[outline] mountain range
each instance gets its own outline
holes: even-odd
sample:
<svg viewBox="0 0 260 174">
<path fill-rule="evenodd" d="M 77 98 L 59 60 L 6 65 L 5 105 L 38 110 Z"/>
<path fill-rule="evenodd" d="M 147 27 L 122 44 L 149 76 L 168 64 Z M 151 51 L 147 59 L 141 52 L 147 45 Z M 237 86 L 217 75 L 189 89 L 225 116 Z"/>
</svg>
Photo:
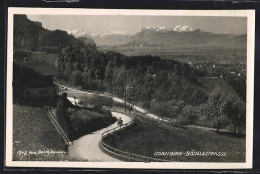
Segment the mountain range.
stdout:
<svg viewBox="0 0 260 174">
<path fill-rule="evenodd" d="M 14 44 L 14 48 L 24 48 L 28 50 L 55 53 L 59 52 L 60 48 L 69 46 L 73 43 L 80 42 L 91 49 L 95 49 L 96 46 L 112 46 L 137 47 L 168 47 L 170 48 L 176 46 L 219 46 L 223 47 L 228 46 L 245 49 L 247 41 L 247 34 L 240 35 L 228 34 L 219 34 L 203 31 L 199 29 L 193 29 L 192 27 L 185 25 L 180 25 L 171 27 L 161 26 L 147 26 L 135 33 L 128 33 L 124 31 L 115 31 L 103 34 L 99 33 L 91 33 L 87 31 L 77 30 L 68 31 L 56 30 L 48 30 L 42 27 L 42 23 L 35 21 L 30 21 L 26 15 L 14 15 L 14 35 L 13 39 Z"/>
<path fill-rule="evenodd" d="M 146 43 L 143 45 L 149 45 L 174 46 L 178 45 L 179 46 L 205 45 L 210 46 L 232 46 L 242 48 L 246 48 L 247 38 L 246 34 L 239 35 L 231 34 L 219 34 L 203 31 L 199 29 L 193 29 L 192 27 L 185 25 L 179 25 L 170 27 L 164 26 L 148 26 L 143 28 L 139 31 L 133 34 L 125 32 L 116 31 L 103 34 L 97 33 L 91 33 L 87 31 L 79 30 L 67 30 L 67 33 L 72 35 L 77 38 L 80 37 L 87 37 L 93 39 L 97 46 L 108 46 L 129 45 L 129 43 L 137 42 L 138 43 Z"/>
</svg>

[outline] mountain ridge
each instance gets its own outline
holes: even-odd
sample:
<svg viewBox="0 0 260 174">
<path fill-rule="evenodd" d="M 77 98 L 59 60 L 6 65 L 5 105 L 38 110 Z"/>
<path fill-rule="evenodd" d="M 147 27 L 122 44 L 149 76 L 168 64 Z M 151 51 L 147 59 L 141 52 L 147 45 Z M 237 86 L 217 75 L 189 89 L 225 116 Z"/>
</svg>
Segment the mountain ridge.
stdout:
<svg viewBox="0 0 260 174">
<path fill-rule="evenodd" d="M 55 29 L 57 30 L 50 30 L 43 28 L 41 23 L 37 21 L 32 21 L 28 19 L 26 15 L 14 15 L 14 26 L 13 30 L 14 32 L 13 37 L 14 47 L 15 49 L 22 48 L 32 51 L 37 51 L 49 53 L 59 53 L 61 48 L 65 47 L 69 47 L 73 45 L 81 46 L 85 46 L 93 50 L 96 49 L 96 45 L 92 39 L 90 38 L 80 39 L 76 38 L 72 35 L 68 34 L 66 31 Z"/>
<path fill-rule="evenodd" d="M 180 25 L 169 27 L 163 25 L 161 26 L 150 26 L 142 28 L 141 30 L 133 34 L 118 31 L 116 32 L 111 32 L 103 34 L 99 33 L 94 34 L 83 30 L 76 30 L 73 32 L 66 31 L 77 37 L 88 37 L 94 40 L 97 46 L 104 46 L 102 45 L 111 46 L 126 45 L 132 42 L 145 42 L 149 45 L 162 45 L 166 46 L 185 45 L 197 45 L 228 46 L 232 46 L 242 48 L 246 48 L 246 34 L 236 35 L 228 33 L 216 34 L 218 33 L 207 32 L 200 29 L 195 29 L 187 25 Z"/>
</svg>

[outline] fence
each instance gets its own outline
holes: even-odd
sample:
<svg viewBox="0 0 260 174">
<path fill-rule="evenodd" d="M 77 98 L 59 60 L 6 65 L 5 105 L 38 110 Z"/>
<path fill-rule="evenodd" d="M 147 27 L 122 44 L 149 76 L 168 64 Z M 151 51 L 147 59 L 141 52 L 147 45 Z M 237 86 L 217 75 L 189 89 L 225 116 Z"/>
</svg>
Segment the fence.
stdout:
<svg viewBox="0 0 260 174">
<path fill-rule="evenodd" d="M 147 162 L 169 162 L 169 160 L 160 159 L 156 158 L 153 158 L 136 154 L 119 150 L 110 146 L 104 142 L 104 138 L 118 131 L 121 131 L 133 125 L 134 123 L 134 118 L 131 122 L 127 123 L 109 130 L 102 133 L 101 148 L 103 148 L 103 150 L 115 156 L 117 156 L 127 161 Z"/>
<path fill-rule="evenodd" d="M 66 145 L 70 146 L 72 144 L 64 131 L 58 122 L 58 121 L 54 115 L 52 113 L 49 107 L 44 107 L 44 109 L 46 113 L 48 118 L 54 129 L 58 135 L 64 142 Z"/>
</svg>

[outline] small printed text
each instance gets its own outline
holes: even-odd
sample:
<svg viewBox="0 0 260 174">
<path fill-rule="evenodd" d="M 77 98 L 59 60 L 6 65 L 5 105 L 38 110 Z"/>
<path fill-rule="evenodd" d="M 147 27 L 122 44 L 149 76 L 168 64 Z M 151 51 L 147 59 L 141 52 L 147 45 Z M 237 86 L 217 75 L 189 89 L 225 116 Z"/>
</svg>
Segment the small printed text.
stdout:
<svg viewBox="0 0 260 174">
<path fill-rule="evenodd" d="M 35 155 L 43 155 L 58 154 L 65 154 L 68 152 L 60 150 L 59 151 L 51 150 L 45 150 L 31 151 L 33 150 L 26 151 L 20 150 L 19 152 L 18 150 L 16 154 L 19 156 Z"/>
<path fill-rule="evenodd" d="M 154 156 L 226 156 L 227 154 L 227 152 L 219 152 L 203 151 L 197 151 L 191 150 L 193 151 L 189 151 L 183 152 L 184 151 L 170 152 L 156 151 L 154 154 Z"/>
</svg>

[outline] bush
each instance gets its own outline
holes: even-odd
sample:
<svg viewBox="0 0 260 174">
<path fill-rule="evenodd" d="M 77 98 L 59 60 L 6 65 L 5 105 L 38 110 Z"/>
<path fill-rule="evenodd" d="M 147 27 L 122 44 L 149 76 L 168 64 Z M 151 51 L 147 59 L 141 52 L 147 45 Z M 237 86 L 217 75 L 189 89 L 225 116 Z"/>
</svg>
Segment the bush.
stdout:
<svg viewBox="0 0 260 174">
<path fill-rule="evenodd" d="M 77 71 L 74 71 L 70 77 L 70 84 L 75 87 L 75 86 L 79 86 L 82 85 L 82 73 L 80 71 L 76 70 Z"/>
<path fill-rule="evenodd" d="M 104 106 L 111 107 L 113 106 L 113 101 L 112 97 L 106 97 L 98 95 L 93 96 L 89 101 L 89 104 L 94 105 L 97 107 L 95 108 L 101 109 L 103 105 Z"/>
<path fill-rule="evenodd" d="M 112 116 L 111 112 L 107 110 L 103 110 L 103 113 L 89 111 L 87 110 L 83 110 L 79 111 L 74 109 L 70 109 L 70 113 L 67 117 L 69 134 L 70 139 L 73 140 L 78 139 L 78 138 L 87 134 L 93 132 L 109 125 L 115 122 L 116 120 L 116 118 Z"/>
<path fill-rule="evenodd" d="M 189 124 L 194 124 L 196 121 L 198 117 L 198 113 L 195 107 L 190 105 L 185 106 L 182 110 L 182 112 L 178 120 L 179 123 L 182 124 L 186 125 Z"/>
</svg>

